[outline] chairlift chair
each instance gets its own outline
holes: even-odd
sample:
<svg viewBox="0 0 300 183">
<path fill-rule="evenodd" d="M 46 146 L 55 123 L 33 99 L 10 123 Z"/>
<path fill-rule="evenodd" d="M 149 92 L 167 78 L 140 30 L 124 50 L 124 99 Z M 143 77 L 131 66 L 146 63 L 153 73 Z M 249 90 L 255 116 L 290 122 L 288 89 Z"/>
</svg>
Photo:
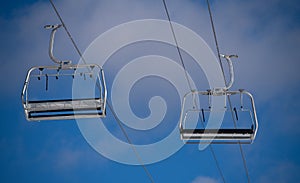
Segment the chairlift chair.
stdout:
<svg viewBox="0 0 300 183">
<path fill-rule="evenodd" d="M 221 55 L 221 57 L 225 58 L 229 66 L 230 74 L 230 80 L 226 87 L 222 88 L 218 88 L 210 89 L 206 91 L 192 91 L 186 94 L 183 99 L 180 119 L 179 126 L 181 138 L 184 142 L 189 143 L 252 143 L 256 136 L 258 128 L 258 123 L 255 106 L 254 99 L 252 95 L 247 91 L 242 89 L 235 91 L 229 91 L 234 81 L 234 76 L 233 67 L 231 59 L 233 57 L 238 57 L 235 55 Z M 207 114 L 217 113 L 219 109 L 219 112 L 230 113 L 235 127 L 225 127 L 221 126 L 220 128 L 206 128 Z M 194 98 L 193 101 L 197 97 L 207 97 L 208 105 L 202 106 L 198 106 L 193 104 L 193 108 L 186 107 L 189 100 L 186 100 L 190 97 Z M 218 97 L 223 96 L 225 100 L 224 109 L 216 108 L 218 109 L 212 107 L 210 102 L 212 97 Z M 199 119 L 197 122 L 202 124 L 196 126 L 196 128 L 190 128 L 188 124 L 190 123 L 189 118 L 191 114 L 197 114 Z M 238 116 L 242 113 L 249 113 L 249 119 L 246 119 L 247 123 L 246 126 L 240 127 L 238 125 L 240 121 Z M 238 96 L 238 101 L 237 107 L 227 106 L 226 99 L 234 96 Z M 247 100 L 249 104 L 244 104 Z M 244 99 L 248 97 L 248 100 Z M 233 104 L 234 106 L 237 104 Z"/>
<path fill-rule="evenodd" d="M 96 64 L 73 65 L 70 61 L 61 61 L 53 56 L 53 49 L 54 37 L 57 30 L 62 25 L 46 25 L 45 29 L 52 29 L 50 38 L 49 49 L 49 55 L 52 61 L 56 63 L 56 65 L 50 66 L 35 66 L 28 70 L 21 96 L 26 118 L 29 121 L 54 120 L 60 120 L 80 118 L 91 118 L 106 117 L 106 104 L 107 92 L 103 68 Z M 66 98 L 61 99 L 54 96 L 49 99 L 33 99 L 29 97 L 30 94 L 28 90 L 32 80 L 42 80 L 41 77 L 45 82 L 45 90 L 48 90 L 48 84 L 51 77 L 55 77 L 56 79 L 64 77 L 84 77 L 85 80 L 86 75 L 90 76 L 89 79 L 93 79 L 98 84 L 96 88 L 97 92 L 97 96 L 95 97 L 96 93 L 93 97 L 88 98 L 84 97 L 75 99 L 71 97 L 66 99 Z"/>
</svg>

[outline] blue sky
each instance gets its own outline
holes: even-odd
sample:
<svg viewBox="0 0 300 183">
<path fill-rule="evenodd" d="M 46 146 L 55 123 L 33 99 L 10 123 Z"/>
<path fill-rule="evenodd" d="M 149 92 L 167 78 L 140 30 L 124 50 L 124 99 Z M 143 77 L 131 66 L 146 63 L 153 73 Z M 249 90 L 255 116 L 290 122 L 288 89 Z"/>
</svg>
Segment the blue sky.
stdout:
<svg viewBox="0 0 300 183">
<path fill-rule="evenodd" d="M 262 1 L 223 0 L 211 2 L 221 52 L 240 55 L 238 61 L 235 65 L 236 79 L 233 88 L 245 88 L 254 94 L 260 127 L 255 143 L 243 146 L 251 181 L 257 183 L 267 183 L 298 182 L 300 177 L 299 139 L 300 131 L 299 125 L 300 117 L 299 76 L 300 16 L 299 3 L 295 1 L 272 0 Z M 49 121 L 38 123 L 30 123 L 26 121 L 22 108 L 20 96 L 27 70 L 33 65 L 47 65 L 51 63 L 47 54 L 49 35 L 42 27 L 46 24 L 59 22 L 49 2 L 43 1 L 25 0 L 27 1 L 8 1 L 1 4 L 0 18 L 1 30 L 0 78 L 1 86 L 0 95 L 1 99 L 0 142 L 0 182 L 150 182 L 142 167 L 120 164 L 105 158 L 92 149 L 82 136 L 74 120 L 64 121 Z M 85 50 L 92 41 L 102 33 L 115 26 L 129 21 L 149 18 L 167 20 L 161 0 L 120 0 L 82 1 L 63 0 L 54 2 L 81 50 Z M 195 145 L 186 145 L 168 159 L 146 166 L 156 182 L 205 183 L 221 183 L 222 180 L 209 149 L 200 152 Z M 148 78 L 135 85 L 134 90 L 139 94 L 131 96 L 132 108 L 140 118 L 149 115 L 147 107 L 148 99 L 155 94 L 165 97 L 169 105 L 163 127 L 175 127 L 181 103 L 176 94 L 168 95 L 174 88 L 167 82 L 158 78 Z M 201 36 L 214 51 L 215 49 L 207 9 L 203 0 L 167 0 L 172 20 L 191 29 Z M 170 46 L 153 43 L 138 44 L 122 49 L 111 57 L 105 66 L 108 88 L 111 89 L 113 79 L 117 72 L 124 64 L 137 57 L 150 54 L 164 55 L 178 61 L 176 49 Z M 213 145 L 218 160 L 226 182 L 247 182 L 241 155 L 237 145 Z M 63 30 L 57 34 L 56 54 L 61 58 L 79 61 L 78 55 Z M 127 129 L 133 142 L 142 143 L 152 142 L 168 134 L 169 128 L 162 132 L 158 138 L 154 132 L 142 133 Z M 113 121 L 108 110 L 108 117 L 105 123 L 113 125 Z M 125 139 L 119 130 L 114 134 L 121 139 Z M 184 53 L 184 60 L 190 61 L 189 56 Z M 156 85 L 163 85 L 163 91 L 157 89 Z M 202 74 L 192 73 L 192 76 L 197 77 Z M 192 65 L 187 65 L 190 70 L 194 72 Z M 140 137 L 146 140 L 140 142 Z"/>
</svg>

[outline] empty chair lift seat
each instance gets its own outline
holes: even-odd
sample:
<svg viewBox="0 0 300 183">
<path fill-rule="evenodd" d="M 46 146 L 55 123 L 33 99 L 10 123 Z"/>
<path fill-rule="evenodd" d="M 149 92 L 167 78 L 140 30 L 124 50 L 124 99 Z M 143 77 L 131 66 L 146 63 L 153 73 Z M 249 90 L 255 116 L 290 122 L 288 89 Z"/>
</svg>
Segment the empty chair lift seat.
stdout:
<svg viewBox="0 0 300 183">
<path fill-rule="evenodd" d="M 105 117 L 106 99 L 107 94 L 104 73 L 101 67 L 95 64 L 88 64 L 84 65 L 65 65 L 63 69 L 59 66 L 44 66 L 34 67 L 29 70 L 25 81 L 22 93 L 22 102 L 26 117 L 28 121 L 55 120 L 59 120 L 81 118 L 92 118 Z M 85 79 L 95 80 L 91 83 L 95 84 L 99 84 L 95 88 L 97 91 L 94 98 L 86 98 L 64 99 L 58 99 L 54 96 L 49 100 L 42 99 L 38 100 L 28 99 L 30 94 L 28 89 L 30 84 L 30 80 L 33 79 L 41 80 L 42 77 L 46 77 L 46 90 L 48 90 L 48 77 L 67 77 L 71 78 L 76 76 L 80 77 L 84 77 L 85 74 L 92 76 Z M 86 74 L 81 72 L 77 73 L 75 71 L 79 69 L 84 69 L 89 71 Z M 53 74 L 53 70 L 57 71 L 57 75 Z M 51 70 L 52 75 L 46 73 Z"/>
<path fill-rule="evenodd" d="M 210 91 L 194 91 L 189 93 L 184 97 L 179 126 L 180 130 L 181 139 L 188 143 L 243 143 L 251 143 L 255 138 L 258 128 L 258 124 L 255 107 L 253 96 L 248 92 L 244 90 L 239 90 L 237 91 L 225 91 L 223 95 L 239 95 L 240 101 L 239 103 L 240 107 L 239 109 L 234 108 L 232 111 L 230 108 L 225 107 L 223 112 L 227 112 L 233 114 L 232 116 L 237 119 L 233 119 L 232 123 L 239 122 L 238 117 L 238 113 L 242 113 L 245 112 L 250 114 L 246 122 L 247 122 L 246 127 L 241 127 L 235 126 L 231 128 L 223 128 L 222 126 L 218 129 L 205 128 L 205 117 L 204 113 L 210 113 L 214 111 L 210 106 L 206 109 L 185 109 L 186 97 L 191 96 L 200 95 L 210 97 L 213 95 Z M 190 113 L 195 113 L 200 117 L 198 121 L 201 124 L 202 128 L 196 127 L 198 128 L 193 129 L 186 127 L 191 121 L 186 117 L 192 114 Z M 243 99 L 243 95 L 247 95 L 250 100 L 250 108 L 245 108 Z"/>
<path fill-rule="evenodd" d="M 78 99 L 58 100 L 36 101 L 28 101 L 25 106 L 26 116 L 28 120 L 55 120 L 63 119 L 86 118 L 90 118 L 103 117 L 103 111 L 102 113 L 103 105 L 103 100 L 99 98 L 93 99 Z"/>
</svg>

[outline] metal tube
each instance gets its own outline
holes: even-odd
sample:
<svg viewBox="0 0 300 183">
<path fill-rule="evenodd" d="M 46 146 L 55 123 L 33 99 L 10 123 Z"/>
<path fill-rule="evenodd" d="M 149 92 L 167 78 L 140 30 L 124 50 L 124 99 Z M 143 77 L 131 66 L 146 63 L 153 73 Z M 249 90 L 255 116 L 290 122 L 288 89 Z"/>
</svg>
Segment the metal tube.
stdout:
<svg viewBox="0 0 300 183">
<path fill-rule="evenodd" d="M 220 56 L 226 59 L 229 66 L 230 80 L 229 82 L 224 89 L 227 90 L 228 90 L 232 87 L 234 80 L 234 73 L 233 66 L 232 62 L 230 58 L 233 57 L 237 58 L 239 56 L 235 55 L 224 55 L 220 54 Z"/>
<path fill-rule="evenodd" d="M 46 25 L 45 28 L 48 29 L 52 29 L 50 37 L 49 48 L 49 56 L 52 61 L 57 64 L 63 64 L 61 63 L 63 62 L 58 59 L 53 55 L 53 50 L 54 40 L 55 34 L 58 28 L 59 28 L 63 25 Z"/>
<path fill-rule="evenodd" d="M 98 65 L 97 65 L 100 69 L 101 70 L 102 80 L 103 88 L 104 92 L 104 96 L 103 100 L 104 98 L 103 105 L 104 103 L 103 108 L 103 110 L 105 116 L 106 107 L 107 93 L 106 83 L 105 80 L 104 72 L 102 68 L 103 67 L 101 67 Z"/>
<path fill-rule="evenodd" d="M 251 101 L 253 112 L 255 124 L 255 129 L 252 139 L 255 139 L 258 129 L 258 123 L 256 111 L 254 100 L 253 96 L 252 95 L 252 94 L 247 91 L 244 90 L 241 92 L 249 96 Z"/>
<path fill-rule="evenodd" d="M 40 67 L 32 67 L 27 73 L 27 74 L 24 84 L 21 96 L 22 100 L 22 102 L 24 105 L 27 101 L 27 91 L 29 83 L 30 76 L 32 71 L 39 68 Z"/>
<path fill-rule="evenodd" d="M 180 117 L 179 128 L 181 132 L 183 129 L 183 117 L 185 102 L 187 96 L 193 92 L 188 92 L 190 93 L 186 93 L 183 98 L 181 109 Z"/>
<path fill-rule="evenodd" d="M 183 117 L 185 106 L 185 104 L 187 96 L 192 95 L 196 95 L 194 94 L 200 95 L 198 94 L 204 95 L 208 95 L 211 93 L 208 91 L 198 91 L 192 90 L 194 91 L 191 91 L 185 94 L 182 101 L 181 110 L 180 116 L 179 127 L 180 131 L 184 129 L 183 126 L 184 126 L 183 122 L 183 120 L 184 122 Z"/>
</svg>

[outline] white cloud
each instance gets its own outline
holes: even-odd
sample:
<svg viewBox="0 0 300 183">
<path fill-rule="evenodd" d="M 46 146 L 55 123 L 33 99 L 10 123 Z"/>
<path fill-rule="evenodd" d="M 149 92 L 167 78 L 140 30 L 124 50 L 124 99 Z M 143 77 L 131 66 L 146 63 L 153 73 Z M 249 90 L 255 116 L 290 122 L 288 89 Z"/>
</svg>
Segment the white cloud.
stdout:
<svg viewBox="0 0 300 183">
<path fill-rule="evenodd" d="M 225 1 L 218 1 L 212 4 L 216 29 L 221 51 L 230 54 L 238 54 L 240 57 L 235 65 L 236 70 L 236 82 L 234 87 L 249 89 L 262 101 L 278 102 L 268 113 L 280 115 L 276 109 L 281 112 L 282 116 L 289 115 L 289 123 L 284 123 L 284 127 L 272 124 L 272 128 L 286 129 L 285 133 L 290 133 L 292 129 L 298 129 L 299 116 L 296 111 L 289 114 L 291 101 L 279 103 L 287 98 L 272 100 L 276 96 L 285 97 L 277 94 L 283 92 L 287 95 L 298 93 L 300 75 L 299 70 L 299 60 L 300 34 L 299 23 L 289 16 L 291 12 L 281 13 L 276 12 L 282 9 L 279 0 L 263 3 L 259 0 L 249 1 L 237 1 L 227 0 Z M 47 3 L 39 2 L 25 9 L 20 9 L 11 20 L 0 18 L 0 23 L 3 27 L 0 31 L 1 45 L 0 72 L 1 94 L 5 93 L 19 96 L 26 72 L 31 66 L 41 64 L 51 64 L 47 54 L 49 33 L 41 28 L 47 23 L 60 23 L 48 1 Z M 122 0 L 91 1 L 81 1 L 64 0 L 55 2 L 77 44 L 82 51 L 100 34 L 112 27 L 131 20 L 147 18 L 166 18 L 161 1 Z M 167 1 L 172 20 L 187 26 L 195 31 L 209 43 L 213 50 L 215 50 L 207 10 L 199 4 L 195 5 L 193 1 L 172 1 Z M 83 153 L 79 148 L 70 145 L 51 153 L 46 153 L 51 147 L 47 147 L 41 159 L 45 159 L 53 155 L 58 160 L 52 163 L 61 168 L 75 167 L 88 157 L 90 149 Z M 259 182 L 273 182 L 278 183 L 299 180 L 299 166 L 292 163 L 283 163 L 265 171 L 264 175 L 259 178 Z M 62 29 L 57 35 L 55 47 L 55 53 L 60 58 L 71 58 L 75 63 L 79 57 Z M 216 179 L 210 177 L 198 176 L 191 183 L 219 183 Z M 299 9 L 299 6 L 292 4 L 293 1 L 283 2 L 289 6 L 286 11 Z M 0 146 L 6 147 L 9 142 L 1 141 Z M 263 168 L 254 168 L 250 167 L 250 171 L 259 171 Z M 293 109 L 297 110 L 298 102 L 293 104 Z M 269 114 L 265 117 L 267 124 Z"/>
<path fill-rule="evenodd" d="M 251 90 L 266 101 L 277 94 L 282 92 L 298 84 L 299 78 L 298 70 L 299 66 L 298 59 L 298 49 L 300 45 L 299 37 L 300 33 L 299 27 L 295 26 L 292 14 L 284 13 L 278 13 L 278 11 L 283 11 L 280 1 L 273 1 L 269 3 L 262 3 L 259 1 L 253 1 L 249 2 L 245 1 L 224 1 L 216 3 L 215 14 L 216 25 L 221 51 L 238 54 L 240 57 L 235 65 L 236 70 L 236 83 L 235 87 L 243 87 Z M 291 4 L 283 6 L 289 6 L 289 10 L 294 11 Z"/>
<path fill-rule="evenodd" d="M 234 88 L 242 88 L 249 89 L 259 101 L 267 102 L 282 93 L 295 93 L 299 84 L 300 75 L 298 73 L 299 64 L 298 51 L 300 44 L 300 31 L 298 23 L 294 23 L 289 14 L 273 14 L 280 9 L 281 4 L 279 0 L 266 3 L 262 3 L 258 0 L 252 1 L 235 1 L 227 0 L 212 4 L 213 13 L 221 51 L 227 53 L 239 54 L 240 57 L 235 65 L 236 78 Z M 27 71 L 31 66 L 52 64 L 47 54 L 49 35 L 49 31 L 42 30 L 43 25 L 50 23 L 60 23 L 49 3 L 39 2 L 16 12 L 15 16 L 8 21 L 0 17 L 0 23 L 5 25 L 0 31 L 1 45 L 0 74 L 1 72 L 0 82 L 5 88 L 0 93 L 19 95 Z M 100 34 L 112 27 L 131 20 L 147 18 L 158 18 L 167 19 L 161 1 L 141 1 L 137 0 L 117 1 L 77 1 L 65 0 L 63 1 L 55 1 L 57 7 L 80 49 L 82 51 Z M 214 51 L 213 39 L 206 7 L 191 1 L 183 1 L 167 1 L 172 20 L 183 24 L 195 31 L 207 41 Z M 55 48 L 55 53 L 58 58 L 71 59 L 75 64 L 79 57 L 62 29 L 57 34 Z M 291 2 L 287 2 L 285 6 L 289 10 L 295 10 L 300 9 Z"/>
<path fill-rule="evenodd" d="M 50 166 L 49 168 L 57 172 L 64 173 L 69 171 L 73 171 L 84 164 L 88 164 L 93 166 L 97 164 L 104 165 L 107 160 L 96 154 L 84 141 L 81 136 L 74 137 L 74 133 L 72 134 L 67 132 L 63 132 L 58 130 L 58 131 L 52 134 L 45 139 L 43 145 L 38 148 L 37 156 L 31 160 L 35 163 L 40 164 L 41 162 L 45 162 L 45 166 Z"/>
<path fill-rule="evenodd" d="M 78 150 L 71 149 L 67 148 L 63 148 L 58 152 L 57 156 L 58 155 L 55 160 L 56 160 L 55 164 L 61 169 L 67 169 L 71 167 L 77 167 L 82 160 L 84 159 L 84 155 L 82 151 Z"/>
<path fill-rule="evenodd" d="M 276 10 L 280 4 L 278 0 L 265 5 L 258 1 L 247 2 L 243 1 L 221 1 L 212 5 L 217 33 L 222 53 L 236 53 L 240 55 L 239 61 L 235 64 L 236 72 L 236 82 L 235 87 L 249 88 L 267 100 L 270 96 L 296 84 L 299 79 L 298 68 L 299 64 L 297 63 L 300 32 L 299 28 L 290 28 L 291 20 L 286 16 L 274 16 L 268 15 L 267 11 Z M 69 0 L 55 2 L 58 9 L 82 52 L 99 34 L 112 27 L 131 20 L 147 18 L 158 18 L 167 19 L 161 1 L 145 1 L 129 0 L 125 2 L 109 1 L 79 1 L 75 3 Z M 13 44 L 7 51 L 4 45 L 0 47 L 5 50 L 1 60 L 2 64 L 1 74 L 9 74 L 13 68 L 18 74 L 11 76 L 11 80 L 22 81 L 26 71 L 30 66 L 41 63 L 45 64 L 50 63 L 47 54 L 48 39 L 49 34 L 42 29 L 43 24 L 59 22 L 49 3 L 43 3 L 39 2 L 26 9 L 19 10 L 16 17 L 11 22 L 4 22 L 7 26 L 2 33 L 2 37 L 7 37 L 5 45 Z M 194 30 L 208 42 L 215 51 L 207 10 L 199 4 L 195 7 L 195 1 L 167 1 L 172 20 L 183 24 Z M 79 57 L 65 34 L 60 32 L 57 37 L 55 52 L 59 57 L 71 59 L 76 62 Z M 15 86 L 2 77 L 1 83 L 7 83 L 8 90 L 16 90 Z"/>
<path fill-rule="evenodd" d="M 215 179 L 210 177 L 203 176 L 199 176 L 195 178 L 191 183 L 217 183 L 219 182 Z"/>
</svg>

